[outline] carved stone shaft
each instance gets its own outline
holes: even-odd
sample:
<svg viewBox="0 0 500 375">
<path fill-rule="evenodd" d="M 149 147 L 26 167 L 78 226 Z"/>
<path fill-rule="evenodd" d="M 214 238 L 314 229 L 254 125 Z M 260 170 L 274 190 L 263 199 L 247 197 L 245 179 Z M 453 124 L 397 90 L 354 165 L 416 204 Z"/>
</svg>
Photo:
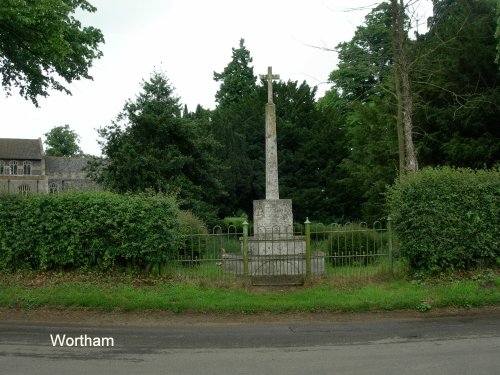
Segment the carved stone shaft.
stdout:
<svg viewBox="0 0 500 375">
<path fill-rule="evenodd" d="M 266 138 L 265 142 L 266 154 L 266 199 L 279 199 L 278 167 L 277 152 L 277 143 L 276 120 L 275 104 L 269 102 L 266 106 Z"/>
</svg>

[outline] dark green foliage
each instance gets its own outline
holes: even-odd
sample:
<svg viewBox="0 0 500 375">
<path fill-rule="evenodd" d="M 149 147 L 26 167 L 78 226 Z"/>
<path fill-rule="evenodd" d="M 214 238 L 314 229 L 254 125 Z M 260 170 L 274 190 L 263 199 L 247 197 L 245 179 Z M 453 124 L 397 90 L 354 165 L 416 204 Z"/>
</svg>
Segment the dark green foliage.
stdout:
<svg viewBox="0 0 500 375">
<path fill-rule="evenodd" d="M 391 76 L 392 54 L 391 34 L 392 26 L 392 17 L 390 4 L 384 2 L 373 9 L 365 18 L 365 24 L 357 27 L 354 37 L 350 41 L 341 43 L 336 48 L 339 55 L 338 69 L 334 70 L 330 75 L 330 80 L 334 85 L 342 93 L 342 97 L 351 101 L 365 101 L 372 95 L 381 95 L 380 84 Z"/>
<path fill-rule="evenodd" d="M 438 0 L 433 2 L 435 15 L 429 20 L 430 32 L 407 41 L 412 68 L 411 73 L 414 108 L 414 140 L 420 166 L 448 165 L 457 167 L 490 168 L 497 164 L 500 151 L 499 131 L 500 115 L 500 71 L 495 61 L 497 41 L 494 37 L 498 19 L 494 0 Z M 340 113 L 343 119 L 336 121 L 345 149 L 340 161 L 336 161 L 335 168 L 330 164 L 330 175 L 335 177 L 337 195 L 349 192 L 342 200 L 350 203 L 346 206 L 334 204 L 345 215 L 371 221 L 386 215 L 382 193 L 386 184 L 391 183 L 398 174 L 398 146 L 396 122 L 397 109 L 394 94 L 392 50 L 392 17 L 389 4 L 383 3 L 373 9 L 365 19 L 365 24 L 358 27 L 352 40 L 337 45 L 340 65 L 329 75 L 334 88 L 320 102 L 323 112 Z"/>
<path fill-rule="evenodd" d="M 329 194 L 321 184 L 322 179 L 317 172 L 321 170 L 324 174 L 324 167 L 331 153 L 324 154 L 318 159 L 310 157 L 309 152 L 319 146 L 315 131 L 320 131 L 329 128 L 320 122 L 320 114 L 315 102 L 316 89 L 309 86 L 305 81 L 300 84 L 296 81 L 280 82 L 274 83 L 276 110 L 277 134 L 280 190 L 280 197 L 293 200 L 295 218 L 302 222 L 309 216 L 315 215 L 317 220 L 327 220 L 323 217 L 316 217 L 321 214 L 315 210 L 321 207 L 318 207 L 318 200 L 324 200 Z M 267 83 L 261 89 L 263 95 L 267 90 Z M 320 142 L 328 143 L 332 139 L 324 138 Z M 312 195 L 315 199 L 309 199 Z"/>
<path fill-rule="evenodd" d="M 93 27 L 82 27 L 81 23 L 74 16 L 76 11 L 96 12 L 96 8 L 84 0 L 38 0 L 34 1 L 12 0 L 2 0 L 0 7 L 0 73 L 4 90 L 9 94 L 12 87 L 17 87 L 24 98 L 29 99 L 37 106 L 37 96 L 48 97 L 48 90 L 53 89 L 70 94 L 69 90 L 57 78 L 61 78 L 68 83 L 83 78 L 92 79 L 88 72 L 94 60 L 101 57 L 102 53 L 98 48 L 104 41 L 101 31 Z"/>
<path fill-rule="evenodd" d="M 328 93 L 329 100 L 320 99 L 324 113 L 339 113 L 336 123 L 338 137 L 343 141 L 337 146 L 344 148 L 337 151 L 336 165 L 329 168 L 335 171 L 336 182 L 333 197 L 340 195 L 343 199 L 336 206 L 340 208 L 339 216 L 361 219 L 371 222 L 387 215 L 384 211 L 382 194 L 387 184 L 392 182 L 398 173 L 398 144 L 396 126 L 396 108 L 394 98 L 390 92 L 394 90 L 392 80 L 392 15 L 389 3 L 382 3 L 373 9 L 365 18 L 365 23 L 357 28 L 354 37 L 348 42 L 341 43 L 336 47 L 339 54 L 339 68 L 331 73 L 330 78 L 335 88 Z"/>
<path fill-rule="evenodd" d="M 331 90 L 316 103 L 319 114 L 319 119 L 312 130 L 310 138 L 304 146 L 304 152 L 308 166 L 306 174 L 308 178 L 304 180 L 304 186 L 302 191 L 304 195 L 303 199 L 310 207 L 306 215 L 312 219 L 327 223 L 343 221 L 347 218 L 359 217 L 359 209 L 361 192 L 356 184 L 346 183 L 347 171 L 340 166 L 342 162 L 349 154 L 347 131 L 347 104 L 345 100 L 341 99 L 336 90 Z"/>
<path fill-rule="evenodd" d="M 495 0 L 457 0 L 453 1 L 436 1 L 434 5 L 435 14 L 430 23 L 430 31 L 418 39 L 420 54 L 419 64 L 413 78 L 417 89 L 415 119 L 420 136 L 418 142 L 420 160 L 422 165 L 448 165 L 457 167 L 490 168 L 497 163 L 500 152 L 500 71 L 495 61 L 497 42 L 494 37 L 497 20 L 495 9 Z"/>
<path fill-rule="evenodd" d="M 331 222 L 339 218 L 358 218 L 363 215 L 370 220 L 383 217 L 381 195 L 387 183 L 391 183 L 396 175 L 397 144 L 393 118 L 383 89 L 379 88 L 381 77 L 390 76 L 389 51 L 385 51 L 383 36 L 391 36 L 385 29 L 390 22 L 383 7 L 377 10 L 369 18 L 375 24 L 368 27 L 361 27 L 354 43 L 345 46 L 344 68 L 348 69 L 356 58 L 367 57 L 358 64 L 366 64 L 365 76 L 358 72 L 359 80 L 350 86 L 352 69 L 337 78 L 336 85 L 343 90 L 343 96 L 333 89 L 317 103 L 315 99 L 316 89 L 305 83 L 277 81 L 273 84 L 278 140 L 278 155 L 281 197 L 293 199 L 295 218 L 302 222 L 308 217 L 325 222 Z M 265 164 L 264 144 L 265 104 L 267 100 L 267 82 L 262 81 L 257 87 L 252 79 L 241 81 L 246 82 L 245 89 L 234 83 L 231 76 L 253 76 L 249 52 L 241 44 L 239 50 L 233 50 L 233 58 L 224 73 L 220 93 L 227 92 L 231 87 L 231 100 L 220 103 L 213 115 L 211 124 L 215 138 L 221 145 L 218 155 L 223 167 L 220 179 L 227 194 L 219 201 L 220 213 L 226 216 L 238 216 L 241 211 L 252 214 L 252 200 L 264 198 Z M 370 98 L 370 102 L 351 102 L 343 97 L 356 86 L 367 80 L 371 82 L 364 90 L 363 98 Z M 370 37 L 372 30 L 376 35 Z M 240 55 L 248 57 L 241 60 Z"/>
<path fill-rule="evenodd" d="M 346 216 L 346 208 L 351 207 L 351 202 L 341 201 L 346 196 L 344 187 L 339 188 L 336 176 L 336 166 L 341 160 L 346 151 L 342 129 L 343 116 L 334 108 L 324 106 L 320 109 L 315 100 L 316 89 L 304 82 L 290 81 L 285 82 L 279 81 L 273 84 L 278 140 L 278 156 L 280 180 L 280 197 L 293 199 L 295 217 L 302 221 L 308 216 L 325 221 L 330 221 L 337 216 Z M 220 179 L 227 194 L 221 201 L 222 213 L 227 216 L 239 216 L 241 211 L 252 214 L 252 200 L 264 198 L 265 174 L 265 105 L 267 101 L 267 82 L 262 82 L 252 91 L 251 86 L 246 90 L 247 94 L 231 104 L 221 105 L 214 111 L 212 126 L 215 137 L 220 143 L 219 157 L 224 166 Z"/>
<path fill-rule="evenodd" d="M 239 211 L 251 212 L 252 200 L 262 196 L 264 189 L 264 106 L 259 99 L 258 95 L 255 91 L 238 102 L 227 106 L 219 108 L 214 111 L 211 127 L 215 138 L 220 145 L 217 155 L 221 166 L 219 179 L 222 183 L 225 194 L 219 202 L 221 216 L 235 215 Z"/>
<path fill-rule="evenodd" d="M 390 114 L 391 108 L 388 102 L 375 96 L 369 102 L 352 104 L 350 113 L 347 117 L 345 131 L 349 151 L 340 164 L 340 168 L 344 171 L 345 175 L 341 182 L 359 202 L 358 216 L 369 222 L 381 219 L 386 216 L 383 197 L 387 185 L 392 183 L 397 176 L 398 164 L 398 150 L 396 126 L 394 119 Z"/>
<path fill-rule="evenodd" d="M 233 49 L 233 59 L 221 74 L 215 74 L 216 81 L 221 81 L 221 87 L 216 97 L 220 104 L 214 112 L 212 126 L 214 136 L 221 145 L 218 155 L 224 167 L 221 171 L 221 181 L 227 194 L 221 201 L 221 213 L 226 216 L 237 216 L 241 211 L 252 214 L 252 200 L 264 198 L 265 174 L 265 105 L 267 101 L 267 82 L 263 81 L 257 86 L 253 74 L 253 68 L 249 65 L 252 59 L 241 41 L 239 49 Z M 273 83 L 274 99 L 276 109 L 278 144 L 278 155 L 281 196 L 293 199 L 296 217 L 303 221 L 307 215 L 321 209 L 322 202 L 332 205 L 332 201 L 325 202 L 334 195 L 330 189 L 325 190 L 321 184 L 329 185 L 330 177 L 326 175 L 324 166 L 332 160 L 337 160 L 331 156 L 337 152 L 330 145 L 331 128 L 324 125 L 315 102 L 316 89 L 310 87 L 305 81 L 300 84 L 296 81 L 280 82 Z M 312 158 L 307 154 L 312 151 L 320 158 Z M 315 137 L 315 131 L 326 138 Z M 325 219 L 323 210 L 318 215 Z M 320 154 L 319 149 L 326 151 Z M 331 205 L 326 210 L 331 211 Z"/>
<path fill-rule="evenodd" d="M 484 263 L 492 265 L 500 264 L 500 174 L 498 170 L 491 171 L 463 169 L 454 169 L 446 167 L 435 169 L 427 168 L 417 173 L 409 175 L 401 182 L 397 182 L 387 193 L 388 202 L 396 233 L 401 243 L 401 254 L 407 258 L 412 269 L 431 273 L 467 269 Z"/>
<path fill-rule="evenodd" d="M 496 50 L 497 48 L 496 60 L 495 60 L 498 65 L 500 70 L 500 2 L 497 1 L 497 12 L 496 10 L 497 18 L 497 27 L 495 35 L 497 40 L 497 45 Z"/>
<path fill-rule="evenodd" d="M 220 87 L 216 94 L 216 100 L 220 107 L 224 107 L 238 102 L 253 92 L 256 87 L 256 78 L 253 72 L 253 67 L 250 65 L 253 60 L 244 44 L 244 39 L 240 39 L 239 48 L 232 48 L 232 60 L 224 69 L 224 71 L 220 73 L 214 72 L 214 80 L 221 83 Z"/>
<path fill-rule="evenodd" d="M 213 203 L 222 193 L 218 175 L 218 163 L 214 157 L 217 145 L 210 133 L 208 118 L 202 109 L 198 107 L 196 113 L 181 117 L 181 107 L 170 83 L 163 72 L 154 72 L 149 81 L 143 82 L 142 91 L 134 101 L 128 101 L 116 122 L 99 130 L 102 139 L 102 151 L 107 160 L 92 166 L 94 178 L 108 188 L 119 193 L 152 191 L 176 194 L 181 208 L 190 210 L 208 223 L 216 221 L 217 210 Z"/>
<path fill-rule="evenodd" d="M 264 107 L 265 101 L 261 102 L 257 89 L 256 83 L 257 77 L 253 74 L 252 60 L 250 53 L 243 44 L 245 40 L 241 39 L 238 49 L 232 48 L 232 58 L 222 73 L 214 73 L 214 80 L 220 83 L 220 87 L 216 95 L 217 107 L 213 112 L 211 127 L 214 137 L 221 146 L 217 151 L 217 156 L 220 161 L 220 179 L 225 194 L 219 202 L 221 216 L 235 215 L 238 210 L 250 211 L 253 197 L 259 196 L 259 192 L 263 191 L 264 165 L 263 161 L 264 151 Z"/>
<path fill-rule="evenodd" d="M 77 133 L 69 128 L 67 124 L 63 126 L 57 126 L 53 128 L 47 133 L 45 135 L 46 139 L 44 142 L 47 147 L 45 150 L 45 154 L 48 156 L 82 156 L 83 154 L 78 144 L 79 142 L 79 137 Z"/>
<path fill-rule="evenodd" d="M 177 251 L 179 229 L 177 204 L 173 198 L 165 196 L 131 195 L 119 195 L 111 193 L 66 193 L 58 195 L 32 195 L 27 197 L 7 195 L 0 196 L 0 268 L 11 270 L 27 268 L 37 270 L 80 269 L 96 269 L 107 270 L 122 266 L 131 266 L 141 268 L 150 263 L 167 262 Z"/>
</svg>

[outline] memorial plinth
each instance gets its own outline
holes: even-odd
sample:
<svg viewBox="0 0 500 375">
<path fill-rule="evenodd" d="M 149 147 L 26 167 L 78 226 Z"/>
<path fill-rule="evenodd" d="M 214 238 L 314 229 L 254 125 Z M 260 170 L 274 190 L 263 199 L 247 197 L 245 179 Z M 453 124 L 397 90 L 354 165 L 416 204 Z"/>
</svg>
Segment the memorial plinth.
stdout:
<svg viewBox="0 0 500 375">
<path fill-rule="evenodd" d="M 280 237 L 293 235 L 293 223 L 292 200 L 288 199 L 266 199 L 264 200 L 257 200 L 253 201 L 254 236 L 263 238 L 272 237 Z"/>
</svg>

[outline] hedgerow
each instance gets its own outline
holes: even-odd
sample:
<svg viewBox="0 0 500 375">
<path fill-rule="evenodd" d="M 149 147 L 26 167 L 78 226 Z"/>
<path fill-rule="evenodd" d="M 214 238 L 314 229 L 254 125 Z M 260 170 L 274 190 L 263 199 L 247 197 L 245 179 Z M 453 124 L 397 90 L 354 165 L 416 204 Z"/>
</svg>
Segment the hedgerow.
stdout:
<svg viewBox="0 0 500 375">
<path fill-rule="evenodd" d="M 120 195 L 107 192 L 81 192 L 59 194 L 22 196 L 10 195 L 0 195 L 0 268 L 9 270 L 24 269 L 44 270 L 63 269 L 96 269 L 107 270 L 121 266 L 131 266 L 142 267 L 151 263 L 166 262 L 177 250 L 179 228 L 177 203 L 173 198 L 165 196 L 137 195 Z"/>
<path fill-rule="evenodd" d="M 446 271 L 469 269 L 479 265 L 500 265 L 500 174 L 498 170 L 488 171 L 484 170 L 456 169 L 445 167 L 434 169 L 430 168 L 408 175 L 389 189 L 387 195 L 390 213 L 394 223 L 394 228 L 401 244 L 401 254 L 407 258 L 412 269 L 429 273 L 438 273 Z"/>
</svg>

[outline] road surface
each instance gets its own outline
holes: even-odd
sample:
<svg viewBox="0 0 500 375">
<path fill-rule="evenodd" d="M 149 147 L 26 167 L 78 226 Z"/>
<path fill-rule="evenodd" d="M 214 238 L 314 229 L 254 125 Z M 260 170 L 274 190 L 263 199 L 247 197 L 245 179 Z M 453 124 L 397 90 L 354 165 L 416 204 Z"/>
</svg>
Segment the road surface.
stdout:
<svg viewBox="0 0 500 375">
<path fill-rule="evenodd" d="M 315 322 L 295 320 L 289 322 L 283 321 L 240 323 L 224 322 L 197 324 L 161 324 L 141 326 L 76 324 L 49 322 L 0 321 L 0 374 L 8 375 L 15 374 L 118 374 L 122 375 L 137 374 L 287 374 L 371 374 L 437 374 L 441 375 L 454 374 L 500 374 L 500 314 L 494 311 L 486 314 L 446 317 L 410 317 L 330 320 Z M 113 339 L 112 346 L 91 346 L 91 342 L 103 345 L 110 345 L 109 338 Z M 56 335 L 60 338 L 53 346 Z"/>
</svg>

